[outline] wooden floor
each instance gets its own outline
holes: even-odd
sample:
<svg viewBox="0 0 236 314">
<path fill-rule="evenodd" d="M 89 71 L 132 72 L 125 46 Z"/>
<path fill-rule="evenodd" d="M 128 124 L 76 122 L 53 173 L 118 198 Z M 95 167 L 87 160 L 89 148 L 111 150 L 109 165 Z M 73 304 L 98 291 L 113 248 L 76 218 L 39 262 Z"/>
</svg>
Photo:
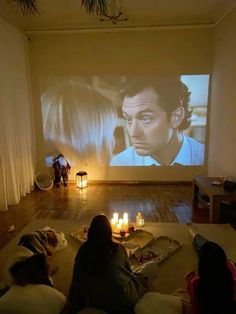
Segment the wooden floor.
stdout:
<svg viewBox="0 0 236 314">
<path fill-rule="evenodd" d="M 60 188 L 55 187 L 48 191 L 36 190 L 22 199 L 18 205 L 9 206 L 8 211 L 0 212 L 0 249 L 26 225 L 33 219 L 72 219 L 89 223 L 94 215 L 102 212 L 111 217 L 114 211 L 123 213 L 124 211 L 128 212 L 131 220 L 134 220 L 137 211 L 141 211 L 144 215 L 145 221 L 160 222 L 180 222 L 185 223 L 190 221 L 198 223 L 208 223 L 208 209 L 204 207 L 196 208 L 192 208 L 192 184 L 125 184 L 92 184 L 83 190 L 77 189 L 72 183 L 65 187 L 62 184 Z M 7 232 L 12 224 L 15 228 L 13 232 Z"/>
</svg>

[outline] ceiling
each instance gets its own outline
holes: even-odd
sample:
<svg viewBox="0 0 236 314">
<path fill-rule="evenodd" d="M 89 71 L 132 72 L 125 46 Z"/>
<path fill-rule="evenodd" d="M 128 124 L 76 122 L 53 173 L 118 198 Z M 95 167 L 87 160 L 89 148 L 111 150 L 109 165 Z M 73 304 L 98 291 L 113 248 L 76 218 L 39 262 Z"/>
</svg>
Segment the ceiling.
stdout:
<svg viewBox="0 0 236 314">
<path fill-rule="evenodd" d="M 110 0 L 116 4 L 121 4 L 124 13 L 121 17 L 129 18 L 127 21 L 118 21 L 114 25 L 111 20 L 107 21 L 100 21 L 101 17 L 94 14 L 87 14 L 85 9 L 81 5 L 81 0 L 38 0 L 41 14 L 33 17 L 25 17 L 13 7 L 10 4 L 10 0 L 0 0 L 0 13 L 6 20 L 27 32 L 74 30 L 78 30 L 117 29 L 130 29 L 150 27 L 192 27 L 215 26 L 236 4 L 236 0 Z"/>
</svg>

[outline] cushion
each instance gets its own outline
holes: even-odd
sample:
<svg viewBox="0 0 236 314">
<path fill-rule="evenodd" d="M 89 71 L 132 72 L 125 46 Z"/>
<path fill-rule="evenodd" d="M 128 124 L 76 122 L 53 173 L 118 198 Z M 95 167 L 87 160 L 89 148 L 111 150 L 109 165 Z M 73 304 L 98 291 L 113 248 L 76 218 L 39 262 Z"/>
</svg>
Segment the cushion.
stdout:
<svg viewBox="0 0 236 314">
<path fill-rule="evenodd" d="M 147 292 L 139 301 L 135 306 L 135 313 L 138 314 L 164 314 L 162 313 L 169 314 L 182 314 L 183 309 L 182 308 L 182 303 L 180 299 L 176 296 L 161 294 L 157 292 Z"/>
<path fill-rule="evenodd" d="M 55 289 L 49 286 L 43 285 L 34 284 L 32 285 L 18 286 L 16 285 L 10 288 L 0 299 L 0 314 L 31 314 L 35 313 L 40 314 L 58 314 L 63 308 L 65 304 L 66 300 L 65 296 Z"/>
</svg>

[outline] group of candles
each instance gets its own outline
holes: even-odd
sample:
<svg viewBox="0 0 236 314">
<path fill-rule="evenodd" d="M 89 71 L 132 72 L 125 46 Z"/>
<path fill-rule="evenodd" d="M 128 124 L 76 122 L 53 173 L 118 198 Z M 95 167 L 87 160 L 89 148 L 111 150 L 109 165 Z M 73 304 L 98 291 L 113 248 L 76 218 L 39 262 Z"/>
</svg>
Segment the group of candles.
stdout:
<svg viewBox="0 0 236 314">
<path fill-rule="evenodd" d="M 124 213 L 122 218 L 119 218 L 119 214 L 118 213 L 114 213 L 112 219 L 111 218 L 111 223 L 112 231 L 115 233 L 126 232 L 130 232 L 130 227 L 133 231 L 134 227 L 133 225 L 129 225 L 128 213 Z M 139 228 L 144 226 L 144 218 L 141 212 L 137 212 L 136 217 L 136 227 L 138 227 Z"/>
<path fill-rule="evenodd" d="M 129 227 L 128 214 L 129 213 L 124 213 L 123 216 L 123 218 L 119 218 L 119 217 L 118 213 L 114 213 L 113 216 L 112 220 L 111 218 L 111 223 L 112 231 L 116 233 L 118 233 L 123 230 L 126 232 L 128 232 Z"/>
</svg>

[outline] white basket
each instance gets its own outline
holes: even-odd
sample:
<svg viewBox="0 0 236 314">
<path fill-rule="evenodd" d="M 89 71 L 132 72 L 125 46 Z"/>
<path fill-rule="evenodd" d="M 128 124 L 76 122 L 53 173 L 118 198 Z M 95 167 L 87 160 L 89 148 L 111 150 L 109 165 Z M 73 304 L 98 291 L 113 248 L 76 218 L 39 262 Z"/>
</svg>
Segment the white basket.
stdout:
<svg viewBox="0 0 236 314">
<path fill-rule="evenodd" d="M 35 181 L 37 185 L 40 190 L 49 190 L 53 187 L 53 183 L 54 183 L 52 178 L 50 174 L 46 172 L 38 172 L 35 176 Z"/>
</svg>

